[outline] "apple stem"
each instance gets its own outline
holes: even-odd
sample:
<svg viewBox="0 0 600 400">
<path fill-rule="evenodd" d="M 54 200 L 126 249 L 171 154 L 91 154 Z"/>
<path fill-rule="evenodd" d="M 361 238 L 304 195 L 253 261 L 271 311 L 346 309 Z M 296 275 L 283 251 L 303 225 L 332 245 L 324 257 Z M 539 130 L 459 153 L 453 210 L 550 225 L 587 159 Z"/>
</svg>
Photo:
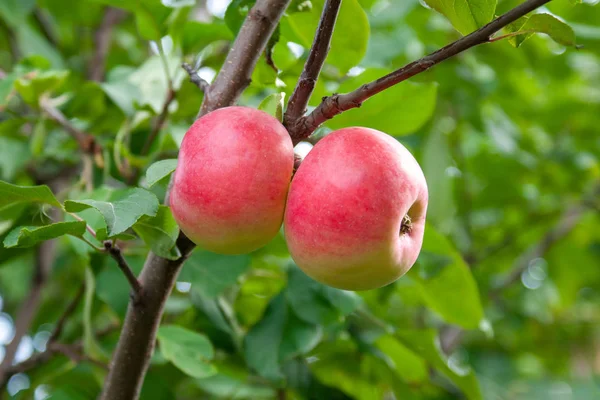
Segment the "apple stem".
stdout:
<svg viewBox="0 0 600 400">
<path fill-rule="evenodd" d="M 407 214 L 403 217 L 400 229 L 400 234 L 409 234 L 412 230 L 412 222 L 410 216 Z"/>
</svg>

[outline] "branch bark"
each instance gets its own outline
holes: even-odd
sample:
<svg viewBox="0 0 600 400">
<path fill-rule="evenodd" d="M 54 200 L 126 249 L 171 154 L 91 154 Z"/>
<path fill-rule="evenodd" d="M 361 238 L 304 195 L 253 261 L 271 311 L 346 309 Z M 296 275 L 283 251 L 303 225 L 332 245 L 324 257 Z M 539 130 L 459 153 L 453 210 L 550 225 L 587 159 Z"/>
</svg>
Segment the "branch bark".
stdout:
<svg viewBox="0 0 600 400">
<path fill-rule="evenodd" d="M 205 94 L 205 98 L 200 110 L 199 117 L 216 109 L 234 104 L 251 81 L 251 75 L 258 60 L 283 13 L 291 0 L 259 0 L 250 11 L 236 38 L 216 79 Z"/>
<path fill-rule="evenodd" d="M 160 257 L 150 252 L 138 280 L 144 289 L 144 301 L 138 303 L 130 302 L 117 347 L 116 347 L 100 400 L 138 400 L 143 382 L 156 341 L 156 335 L 166 301 L 175 283 L 178 274 L 183 264 L 193 249 L 195 245 L 181 233 L 177 245 L 182 255 L 180 259 L 172 261 Z M 252 71 L 290 0 L 258 0 L 248 15 L 225 61 L 224 65 L 213 83 L 207 90 L 199 115 L 203 115 L 215 109 L 234 104 L 242 92 L 249 84 Z"/>
<path fill-rule="evenodd" d="M 284 116 L 284 126 L 289 127 L 294 126 L 299 118 L 304 115 L 305 111 L 330 48 L 330 44 L 339 10 L 341 5 L 341 0 L 327 0 L 324 6 L 319 24 L 315 35 L 314 40 L 304 67 L 303 71 L 291 96 Z"/>
<path fill-rule="evenodd" d="M 337 115 L 349 109 L 360 107 L 364 101 L 386 89 L 427 70 L 437 64 L 466 50 L 478 45 L 489 42 L 492 35 L 519 18 L 547 3 L 552 0 L 528 0 L 474 32 L 430 54 L 372 82 L 363 85 L 350 93 L 333 95 L 324 99 L 322 103 L 313 110 L 309 115 L 299 119 L 295 125 L 287 127 L 295 144 L 310 136 L 318 126 Z"/>
<path fill-rule="evenodd" d="M 197 72 L 190 64 L 186 63 L 182 63 L 182 67 L 186 72 L 189 76 L 189 80 L 201 90 L 205 93 L 209 87 L 210 85 L 207 81 L 200 77 Z"/>
</svg>

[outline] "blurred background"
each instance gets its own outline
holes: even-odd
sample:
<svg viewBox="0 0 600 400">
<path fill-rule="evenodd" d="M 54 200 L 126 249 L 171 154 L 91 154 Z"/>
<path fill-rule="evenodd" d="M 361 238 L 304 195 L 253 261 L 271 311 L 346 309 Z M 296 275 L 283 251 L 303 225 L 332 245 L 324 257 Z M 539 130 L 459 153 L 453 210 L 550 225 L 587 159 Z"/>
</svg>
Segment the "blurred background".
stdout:
<svg viewBox="0 0 600 400">
<path fill-rule="evenodd" d="M 292 264 L 282 234 L 263 249 L 244 256 L 219 256 L 198 249 L 186 264 L 166 308 L 164 322 L 197 333 L 197 347 L 172 349 L 180 343 L 163 331 L 144 388 L 141 399 L 561 399 L 600 399 L 600 8 L 597 0 L 556 0 L 537 11 L 555 15 L 573 28 L 579 48 L 561 45 L 545 35 L 532 35 L 517 48 L 506 39 L 474 48 L 372 98 L 361 107 L 332 119 L 311 138 L 312 143 L 333 129 L 356 125 L 375 128 L 394 136 L 414 153 L 426 174 L 430 196 L 425 244 L 418 262 L 404 278 L 382 289 L 359 293 L 336 291 L 313 282 Z M 248 0 L 175 0 L 124 2 L 113 0 L 0 0 L 0 179 L 19 185 L 48 184 L 60 200 L 68 198 L 104 199 L 107 190 L 147 185 L 143 172 L 156 160 L 177 158 L 178 146 L 202 103 L 202 93 L 179 66 L 185 60 L 210 82 L 220 68 L 230 44 L 253 2 Z M 77 238 L 67 236 L 27 248 L 0 248 L 0 361 L 11 346 L 17 368 L 7 377 L 0 398 L 80 400 L 98 396 L 129 298 L 128 284 L 110 257 L 93 251 Z M 326 94 L 347 92 L 461 37 L 445 17 L 415 0 L 344 0 L 328 59 L 310 103 L 314 108 Z M 324 0 L 293 0 L 239 104 L 257 107 L 289 96 L 301 71 Z M 18 225 L 39 225 L 65 218 L 55 209 L 27 204 L 0 208 L 0 242 Z M 94 137 L 97 147 L 83 152 L 67 129 L 46 111 L 51 103 L 74 127 Z M 121 244 L 128 262 L 139 273 L 149 247 L 134 236 Z M 75 309 L 64 324 L 59 341 L 70 349 L 48 352 L 47 342 L 70 303 Z M 508 11 L 520 1 L 499 0 L 496 15 Z M 162 200 L 168 178 L 149 188 Z M 18 328 L 14 321 L 31 311 L 31 322 Z M 100 223 L 92 210 L 81 216 L 92 225 Z M 305 155 L 313 144 L 301 142 L 296 151 Z"/>
</svg>

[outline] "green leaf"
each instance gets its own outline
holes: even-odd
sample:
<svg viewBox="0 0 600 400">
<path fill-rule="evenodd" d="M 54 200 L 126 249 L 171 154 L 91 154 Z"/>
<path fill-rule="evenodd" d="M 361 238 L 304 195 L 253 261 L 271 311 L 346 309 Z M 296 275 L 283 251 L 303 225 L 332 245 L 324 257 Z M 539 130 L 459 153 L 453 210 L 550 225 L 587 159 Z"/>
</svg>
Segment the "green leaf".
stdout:
<svg viewBox="0 0 600 400">
<path fill-rule="evenodd" d="M 428 379 L 428 373 L 427 366 L 424 360 L 391 335 L 384 335 L 376 340 L 375 345 L 385 356 L 388 364 L 398 375 L 404 382 L 417 384 Z"/>
<path fill-rule="evenodd" d="M 462 390 L 469 400 L 478 400 L 482 398 L 481 392 L 479 386 L 475 373 L 468 367 L 461 367 L 449 362 L 443 354 L 441 350 L 438 337 L 434 330 L 401 330 L 396 333 L 396 337 L 415 353 L 419 355 L 430 363 L 437 369 L 445 375 L 458 387 Z"/>
<path fill-rule="evenodd" d="M 404 82 L 388 89 L 365 101 L 360 108 L 351 109 L 335 117 L 327 123 L 328 127 L 335 129 L 351 126 L 363 126 L 379 130 L 393 136 L 399 136 L 413 133 L 422 127 L 432 116 L 435 109 L 437 93 L 437 83 L 422 83 Z M 349 79 L 340 85 L 339 92 L 344 93 L 349 92 L 390 72 L 384 69 L 370 69 L 365 71 L 361 75 Z"/>
<path fill-rule="evenodd" d="M 154 18 L 151 12 L 144 7 L 142 5 L 136 9 L 135 14 L 135 18 L 137 27 L 140 34 L 144 39 L 149 40 L 153 40 L 158 41 L 161 37 L 161 31 L 160 27 L 158 23 Z"/>
<path fill-rule="evenodd" d="M 206 336 L 197 333 L 176 325 L 166 325 L 160 327 L 157 335 L 160 345 L 161 351 L 164 357 L 189 376 L 196 378 L 203 378 L 216 374 L 216 368 L 210 362 L 214 356 L 214 351 L 211 343 Z"/>
<path fill-rule="evenodd" d="M 224 16 L 225 23 L 234 35 L 237 35 L 248 13 L 255 3 L 256 0 L 233 0 L 228 6 Z"/>
<path fill-rule="evenodd" d="M 170 211 L 169 207 L 160 205 L 155 216 L 151 217 L 147 216 L 142 216 L 133 226 L 134 230 L 139 236 L 152 250 L 158 256 L 169 259 L 175 259 L 180 258 L 181 254 L 175 245 L 179 232 L 178 226 Z"/>
<path fill-rule="evenodd" d="M 5 238 L 3 243 L 6 248 L 21 247 L 31 247 L 42 241 L 53 239 L 65 235 L 70 235 L 80 237 L 83 235 L 86 229 L 86 223 L 83 221 L 71 221 L 69 222 L 60 222 L 43 226 L 23 226 L 13 229 Z"/>
<path fill-rule="evenodd" d="M 195 383 L 205 392 L 219 399 L 231 399 L 240 400 L 244 399 L 251 400 L 270 400 L 275 398 L 275 388 L 269 387 L 266 383 L 252 382 L 248 382 L 247 377 L 235 377 L 222 374 L 218 374 L 210 377 L 196 380 Z"/>
<path fill-rule="evenodd" d="M 295 313 L 302 319 L 310 323 L 321 325 L 328 325 L 337 321 L 341 321 L 343 317 L 354 311 L 360 303 L 360 299 L 355 293 L 332 288 L 321 284 L 311 279 L 296 266 L 291 266 L 288 271 L 288 280 L 287 297 L 290 304 Z"/>
<path fill-rule="evenodd" d="M 65 201 L 65 209 L 69 212 L 80 212 L 89 208 L 93 208 L 99 211 L 103 217 L 108 229 L 107 237 L 112 237 L 125 231 L 133 225 L 143 216 L 155 216 L 159 207 L 159 202 L 155 195 L 141 188 L 132 188 L 122 191 L 118 191 L 113 194 L 112 201 L 82 200 L 69 200 Z"/>
<path fill-rule="evenodd" d="M 321 329 L 318 325 L 309 323 L 298 318 L 288 305 L 284 294 L 280 293 L 272 299 L 267 308 L 262 319 L 255 325 L 251 329 L 246 336 L 244 344 L 244 352 L 248 365 L 262 376 L 273 381 L 280 381 L 283 377 L 280 364 L 297 355 L 306 353 L 313 349 L 321 338 Z"/>
<path fill-rule="evenodd" d="M 325 62 L 338 68 L 341 74 L 345 74 L 349 69 L 359 64 L 366 53 L 370 30 L 367 15 L 357 0 L 344 0 L 339 12 L 331 42 L 331 49 Z M 325 0 L 314 0 L 312 9 L 306 12 L 292 13 L 283 18 L 281 24 L 282 34 L 288 41 L 297 42 L 306 48 L 310 48 L 319 22 Z"/>
<path fill-rule="evenodd" d="M 35 186 L 22 186 L 14 185 L 0 180 L 0 208 L 10 205 L 20 203 L 32 203 L 49 204 L 58 207 L 62 207 L 61 205 L 55 197 L 49 187 L 45 185 Z"/>
<path fill-rule="evenodd" d="M 222 255 L 200 250 L 196 250 L 187 261 L 179 277 L 180 280 L 192 283 L 192 289 L 209 298 L 215 297 L 222 293 L 225 289 L 236 283 L 239 276 L 243 274 L 250 266 L 251 258 L 247 255 Z"/>
<path fill-rule="evenodd" d="M 258 109 L 264 111 L 278 119 L 279 121 L 283 121 L 283 112 L 285 93 L 281 92 L 279 93 L 275 93 L 268 96 L 259 104 Z"/>
<path fill-rule="evenodd" d="M 38 157 L 43 153 L 46 136 L 45 119 L 41 116 L 37 121 L 33 130 L 30 142 L 30 150 L 33 156 Z"/>
<path fill-rule="evenodd" d="M 471 33 L 489 22 L 493 19 L 496 6 L 498 0 L 424 0 L 427 5 L 447 17 L 457 31 L 464 35 Z"/>
<path fill-rule="evenodd" d="M 65 83 L 70 72 L 66 71 L 51 70 L 37 72 L 32 76 L 22 77 L 16 80 L 14 84 L 14 87 L 24 101 L 33 106 L 37 107 L 40 99 L 44 94 L 53 92 L 61 88 Z"/>
<path fill-rule="evenodd" d="M 30 152 L 27 143 L 21 140 L 0 136 L 0 178 L 7 180 L 12 180 L 15 176 L 24 166 L 30 160 Z M 0 209 L 3 201 L 2 196 L 2 189 L 0 185 Z"/>
<path fill-rule="evenodd" d="M 83 345 L 85 354 L 90 356 L 98 360 L 107 361 L 109 360 L 109 356 L 99 344 L 95 337 L 93 322 L 93 305 L 96 282 L 95 277 L 92 271 L 91 266 L 87 265 L 85 269 L 85 287 L 84 300 L 83 323 L 84 332 Z"/>
<path fill-rule="evenodd" d="M 426 304 L 438 313 L 447 321 L 461 326 L 468 329 L 477 329 L 484 319 L 484 314 L 477 285 L 468 266 L 454 247 L 444 236 L 440 234 L 431 226 L 427 224 L 421 255 L 415 266 L 409 272 L 408 276 L 416 281 Z M 427 265 L 428 261 L 442 264 L 440 265 Z M 432 269 L 436 273 L 431 273 Z M 455 295 L 460 292 L 460 296 Z"/>
<path fill-rule="evenodd" d="M 166 159 L 153 163 L 148 169 L 146 173 L 146 179 L 148 187 L 151 187 L 158 182 L 172 173 L 176 169 L 177 165 L 177 159 Z"/>
<path fill-rule="evenodd" d="M 8 25 L 13 26 L 17 26 L 20 24 L 25 23 L 27 17 L 31 12 L 35 5 L 35 0 L 2 0 L 0 3 L 0 15 Z"/>
<path fill-rule="evenodd" d="M 530 16 L 532 17 L 525 16 L 516 21 L 507 28 L 508 31 L 517 35 L 508 40 L 513 46 L 518 47 L 531 36 L 536 33 L 541 33 L 547 35 L 556 42 L 565 46 L 576 46 L 576 38 L 574 30 L 567 24 L 549 14 L 543 13 Z M 522 34 L 517 33 L 522 32 Z"/>
</svg>

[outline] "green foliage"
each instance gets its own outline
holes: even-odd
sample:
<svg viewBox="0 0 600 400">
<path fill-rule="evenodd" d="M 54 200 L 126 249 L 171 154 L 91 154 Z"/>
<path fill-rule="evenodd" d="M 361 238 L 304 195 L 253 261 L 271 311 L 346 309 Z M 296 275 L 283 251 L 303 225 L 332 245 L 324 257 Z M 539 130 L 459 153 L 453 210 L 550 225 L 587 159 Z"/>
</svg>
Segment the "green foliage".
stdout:
<svg viewBox="0 0 600 400">
<path fill-rule="evenodd" d="M 106 237 L 110 238 L 124 232 L 138 221 L 143 216 L 155 217 L 157 213 L 159 205 L 156 196 L 140 187 L 120 191 L 116 191 L 111 194 L 111 201 L 85 200 L 67 200 L 65 203 L 65 210 L 69 212 L 73 212 L 77 213 L 90 208 L 94 208 L 101 213 L 107 228 Z"/>
<path fill-rule="evenodd" d="M 67 234 L 80 237 L 85 232 L 86 224 L 84 221 L 73 221 L 71 222 L 60 222 L 43 226 L 30 226 L 26 227 L 22 226 L 14 229 L 5 237 L 3 243 L 6 248 L 21 247 L 31 247 L 42 241 L 53 239 Z"/>
<path fill-rule="evenodd" d="M 142 391 L 142 399 L 365 399 L 497 399 L 599 398 L 595 363 L 600 313 L 600 237 L 597 194 L 590 193 L 600 178 L 599 104 L 600 8 L 592 2 L 555 1 L 498 32 L 493 39 L 381 93 L 325 123 L 311 139 L 317 140 L 337 128 L 362 125 L 392 134 L 414 153 L 426 174 L 430 198 L 425 238 L 418 262 L 402 279 L 381 289 L 357 293 L 330 288 L 313 281 L 292 263 L 282 233 L 253 254 L 226 256 L 196 249 L 184 265 L 165 307 L 156 347 Z M 82 300 L 65 323 L 57 341 L 75 346 L 76 354 L 58 354 L 24 372 L 30 384 L 16 392 L 14 380 L 0 395 L 13 399 L 45 398 L 70 400 L 96 398 L 106 377 L 105 365 L 115 347 L 130 299 L 131 288 L 101 243 L 112 240 L 137 277 L 150 251 L 171 261 L 181 256 L 175 244 L 180 232 L 164 199 L 182 138 L 196 116 L 204 96 L 179 67 L 183 60 L 195 66 L 207 80 L 219 69 L 253 1 L 233 1 L 221 19 L 199 2 L 190 0 L 81 0 L 0 0 L 0 268 L 0 322 L 15 320 L 28 295 L 42 256 L 53 255 L 37 310 L 22 346 L 37 356 L 80 286 L 85 284 Z M 309 104 L 309 113 L 325 96 L 352 91 L 475 30 L 523 1 L 437 0 L 416 1 L 343 0 L 329 54 Z M 261 109 L 280 120 L 303 68 L 325 0 L 292 1 L 238 103 Z M 40 108 L 40 104 L 60 111 L 67 122 L 95 142 L 92 149 L 82 150 L 62 123 Z M 589 207 L 573 218 L 574 229 L 552 234 L 567 210 Z M 113 25 L 106 27 L 107 6 L 117 9 Z M 531 260 L 528 251 L 542 243 L 549 244 Z M 108 49 L 102 58 L 99 34 L 102 27 Z M 510 286 L 496 289 L 520 265 Z M 47 254 L 39 244 L 54 240 Z"/>
<path fill-rule="evenodd" d="M 210 342 L 205 336 L 176 325 L 162 325 L 158 332 L 158 338 L 160 345 L 161 354 L 178 368 L 188 375 L 195 378 L 203 378 L 216 374 L 216 369 L 210 362 L 214 356 L 214 351 Z"/>
<path fill-rule="evenodd" d="M 176 169 L 177 163 L 177 159 L 169 159 L 156 162 L 151 165 L 146 172 L 146 184 L 150 187 L 163 179 L 168 176 Z"/>
</svg>

